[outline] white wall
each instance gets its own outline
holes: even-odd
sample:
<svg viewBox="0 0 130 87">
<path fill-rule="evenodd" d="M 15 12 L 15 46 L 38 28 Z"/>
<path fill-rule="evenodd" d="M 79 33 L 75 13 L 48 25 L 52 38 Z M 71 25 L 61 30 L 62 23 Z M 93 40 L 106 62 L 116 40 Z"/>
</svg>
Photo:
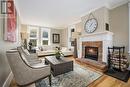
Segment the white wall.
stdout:
<svg viewBox="0 0 130 87">
<path fill-rule="evenodd" d="M 62 29 L 61 32 L 61 46 L 66 47 L 68 47 L 68 29 L 66 28 L 67 29 Z"/>
<path fill-rule="evenodd" d="M 51 45 L 56 46 L 61 46 L 62 41 L 62 37 L 61 39 L 62 36 L 61 31 L 60 29 L 51 29 Z M 53 44 L 53 34 L 60 34 L 60 43 L 55 44 L 54 42 Z"/>
<path fill-rule="evenodd" d="M 122 5 L 113 9 L 109 11 L 110 13 L 110 31 L 114 33 L 113 40 L 113 44 L 116 46 L 125 46 L 125 52 L 127 56 L 127 57 L 129 60 L 130 62 L 130 56 L 128 56 L 129 45 L 128 47 L 129 43 L 129 15 L 128 4 L 123 4 L 125 5 Z"/>
<path fill-rule="evenodd" d="M 96 17 L 98 24 L 98 26 L 95 32 L 93 33 L 102 32 L 106 31 L 105 27 L 105 23 L 108 23 L 109 25 L 109 10 L 105 7 L 101 7 L 103 8 L 100 8 L 90 13 L 94 14 L 93 15 L 95 19 Z M 90 17 L 91 18 L 93 17 L 89 15 L 91 14 L 86 14 L 85 16 L 81 17 L 82 22 L 81 20 L 82 26 L 82 30 L 81 28 L 82 32 L 82 35 L 85 35 L 89 33 L 85 32 L 84 27 L 84 26 L 86 22 L 89 18 Z"/>
<path fill-rule="evenodd" d="M 20 29 L 20 21 L 18 17 L 18 21 L 16 22 L 18 22 L 17 31 L 18 32 L 17 35 L 17 42 L 14 43 L 5 41 L 3 39 L 4 32 L 3 34 L 5 27 L 4 29 L 4 25 L 3 18 L 0 18 L 0 87 L 2 87 L 2 86 L 7 78 L 8 76 L 11 71 L 9 66 L 8 63 L 6 56 L 6 50 L 8 50 L 14 48 L 19 45 L 20 45 L 20 33 L 19 35 Z"/>
</svg>

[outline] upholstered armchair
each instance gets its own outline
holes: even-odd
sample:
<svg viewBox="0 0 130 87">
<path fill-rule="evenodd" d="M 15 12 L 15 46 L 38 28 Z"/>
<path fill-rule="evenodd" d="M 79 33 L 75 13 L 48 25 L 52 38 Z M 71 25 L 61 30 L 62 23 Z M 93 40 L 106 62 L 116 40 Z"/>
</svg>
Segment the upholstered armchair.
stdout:
<svg viewBox="0 0 130 87">
<path fill-rule="evenodd" d="M 9 50 L 11 51 L 7 51 L 6 53 L 9 64 L 14 75 L 14 79 L 15 78 L 17 84 L 21 86 L 28 85 L 34 83 L 39 80 L 47 77 L 49 78 L 50 86 L 51 84 L 51 74 L 50 65 L 46 65 L 39 63 L 41 64 L 35 64 L 31 65 L 27 62 L 26 58 L 24 58 L 25 56 L 19 53 L 18 50 Z"/>
<path fill-rule="evenodd" d="M 21 55 L 24 55 L 26 59 L 31 65 L 39 63 L 42 63 L 41 59 L 40 61 L 36 53 L 30 54 L 26 48 L 25 50 L 22 46 L 18 46 L 20 47 L 17 47 L 17 49 Z"/>
</svg>

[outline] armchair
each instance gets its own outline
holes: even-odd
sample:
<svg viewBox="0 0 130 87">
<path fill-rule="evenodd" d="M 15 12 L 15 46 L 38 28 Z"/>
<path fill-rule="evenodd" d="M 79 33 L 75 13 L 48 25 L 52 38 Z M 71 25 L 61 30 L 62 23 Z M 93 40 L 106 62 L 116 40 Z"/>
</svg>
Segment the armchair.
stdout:
<svg viewBox="0 0 130 87">
<path fill-rule="evenodd" d="M 29 85 L 36 82 L 37 81 L 47 77 L 49 78 L 50 86 L 51 84 L 51 74 L 50 65 L 46 65 L 42 64 L 42 66 L 40 65 L 39 67 L 37 63 L 35 67 L 35 64 L 32 66 L 27 63 L 27 59 L 26 61 L 24 57 L 26 56 L 20 54 L 17 50 L 9 50 L 11 51 L 6 51 L 7 58 L 12 71 L 14 75 L 14 77 L 16 81 L 17 84 L 21 86 Z"/>
<path fill-rule="evenodd" d="M 25 49 L 21 46 L 19 47 L 17 47 L 17 49 L 21 55 L 25 56 L 25 57 L 29 64 L 30 62 L 30 66 L 31 65 L 39 63 L 42 63 L 42 61 L 38 59 L 38 57 L 36 53 L 30 54 L 27 49 Z"/>
</svg>

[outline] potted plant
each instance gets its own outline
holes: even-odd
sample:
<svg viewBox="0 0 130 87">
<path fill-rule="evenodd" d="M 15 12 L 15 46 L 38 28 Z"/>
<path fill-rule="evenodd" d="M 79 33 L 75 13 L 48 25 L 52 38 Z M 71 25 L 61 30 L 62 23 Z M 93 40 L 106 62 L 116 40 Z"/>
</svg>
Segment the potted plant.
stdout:
<svg viewBox="0 0 130 87">
<path fill-rule="evenodd" d="M 61 56 L 65 56 L 64 55 L 61 51 L 60 47 L 56 47 L 55 56 L 57 59 L 60 59 Z"/>
</svg>

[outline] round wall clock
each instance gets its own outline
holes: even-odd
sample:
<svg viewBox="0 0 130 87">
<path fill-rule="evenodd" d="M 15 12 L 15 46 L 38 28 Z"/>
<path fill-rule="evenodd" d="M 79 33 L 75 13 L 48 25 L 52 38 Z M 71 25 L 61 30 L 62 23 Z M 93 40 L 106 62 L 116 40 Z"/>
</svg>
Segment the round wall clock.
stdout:
<svg viewBox="0 0 130 87">
<path fill-rule="evenodd" d="M 92 19 L 88 19 L 85 24 L 85 27 L 84 28 L 86 32 L 90 33 L 94 32 L 97 28 L 98 24 L 97 20 L 94 18 L 90 18 Z"/>
</svg>

